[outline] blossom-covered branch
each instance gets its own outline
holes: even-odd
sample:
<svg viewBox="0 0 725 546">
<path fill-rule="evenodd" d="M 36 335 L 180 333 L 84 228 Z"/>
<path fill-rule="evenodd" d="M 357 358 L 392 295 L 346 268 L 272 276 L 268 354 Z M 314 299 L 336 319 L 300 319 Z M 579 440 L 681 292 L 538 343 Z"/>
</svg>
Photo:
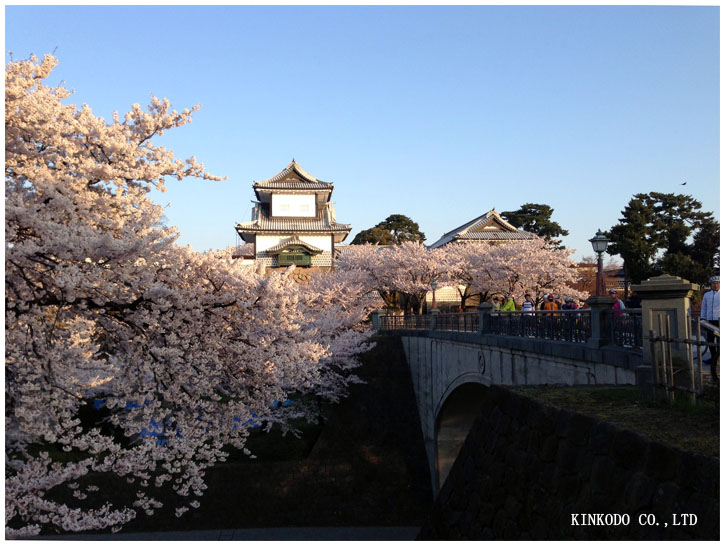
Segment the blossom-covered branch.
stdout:
<svg viewBox="0 0 725 546">
<path fill-rule="evenodd" d="M 153 137 L 190 122 L 192 110 L 172 111 L 169 101 L 153 98 L 147 112 L 135 104 L 126 116 L 115 115 L 110 123 L 93 115 L 90 107 L 63 103 L 71 95 L 64 89 L 43 84 L 56 64 L 54 57 L 9 63 L 6 73 L 6 371 L 5 392 L 6 448 L 6 536 L 28 536 L 50 528 L 71 531 L 120 527 L 141 511 L 152 515 L 161 505 L 154 496 L 157 488 L 170 488 L 180 496 L 176 514 L 199 505 L 193 498 L 204 493 L 204 469 L 226 458 L 229 448 L 243 449 L 251 424 L 285 424 L 288 417 L 316 418 L 307 406 L 282 411 L 273 404 L 299 392 L 335 400 L 344 394 L 357 353 L 366 348 L 368 333 L 359 328 L 362 312 L 353 288 L 337 291 L 321 282 L 316 291 L 301 289 L 286 274 L 265 275 L 232 259 L 228 251 L 201 253 L 175 245 L 175 228 L 161 227 L 162 209 L 147 197 L 151 187 L 163 189 L 165 179 L 191 176 L 214 180 L 195 159 L 177 160 L 170 151 L 154 144 Z M 131 483 L 136 493 L 111 505 L 94 501 L 97 477 Z"/>
</svg>

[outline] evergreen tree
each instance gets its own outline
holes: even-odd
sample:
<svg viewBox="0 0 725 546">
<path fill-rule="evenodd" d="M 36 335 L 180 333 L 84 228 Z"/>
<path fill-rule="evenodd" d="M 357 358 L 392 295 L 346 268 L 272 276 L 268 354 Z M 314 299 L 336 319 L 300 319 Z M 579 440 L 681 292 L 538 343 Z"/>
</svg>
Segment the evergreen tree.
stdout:
<svg viewBox="0 0 725 546">
<path fill-rule="evenodd" d="M 399 214 L 392 214 L 372 228 L 360 232 L 356 235 L 351 244 L 362 244 L 369 243 L 383 245 L 398 245 L 404 242 L 418 242 L 422 243 L 425 239 L 425 234 L 419 230 L 419 225 L 407 216 Z"/>
<path fill-rule="evenodd" d="M 654 213 L 650 208 L 646 207 L 643 201 L 636 199 L 632 199 L 622 212 L 622 217 L 617 225 L 613 226 L 607 234 L 611 242 L 607 250 L 610 255 L 618 255 L 622 257 L 624 263 L 625 279 L 636 284 L 652 275 L 652 267 L 651 263 L 657 252 L 657 244 L 652 240 L 651 227 L 654 221 Z"/>
<path fill-rule="evenodd" d="M 707 218 L 702 223 L 700 228 L 694 236 L 691 253 L 693 260 L 712 272 L 719 271 L 719 254 L 720 226 L 718 222 L 712 218 Z"/>
<path fill-rule="evenodd" d="M 607 251 L 612 255 L 619 254 L 624 261 L 625 275 L 631 282 L 638 283 L 651 276 L 664 273 L 674 275 L 699 283 L 705 283 L 719 265 L 719 224 L 713 217 L 711 212 L 701 212 L 702 204 L 690 195 L 651 192 L 647 194 L 635 194 L 623 211 L 619 223 L 612 227 L 608 234 L 612 242 Z"/>
<path fill-rule="evenodd" d="M 504 218 L 515 227 L 520 228 L 526 231 L 540 236 L 551 243 L 554 248 L 563 248 L 561 241 L 558 237 L 568 235 L 569 232 L 561 227 L 557 222 L 551 220 L 554 209 L 547 205 L 543 204 L 525 203 L 517 211 L 507 211 L 500 213 Z"/>
<path fill-rule="evenodd" d="M 359 245 L 368 243 L 382 245 L 390 245 L 394 244 L 393 234 L 389 231 L 376 226 L 359 232 L 353 240 L 351 244 Z"/>
</svg>

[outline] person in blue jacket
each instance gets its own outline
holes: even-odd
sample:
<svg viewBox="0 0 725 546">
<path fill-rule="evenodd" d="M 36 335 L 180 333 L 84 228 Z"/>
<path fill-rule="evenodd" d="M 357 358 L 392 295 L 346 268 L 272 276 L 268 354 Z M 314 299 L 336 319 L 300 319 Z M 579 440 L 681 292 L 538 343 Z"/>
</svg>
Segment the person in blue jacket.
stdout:
<svg viewBox="0 0 725 546">
<path fill-rule="evenodd" d="M 700 318 L 714 326 L 719 327 L 719 289 L 720 285 L 719 276 L 714 276 L 710 278 L 711 290 L 704 294 L 701 307 Z M 711 365 L 712 378 L 717 380 L 717 368 L 719 356 L 719 345 L 709 346 L 711 354 L 711 358 L 703 362 Z M 719 343 L 719 336 L 716 336 L 710 329 L 706 329 L 707 341 L 711 343 Z"/>
</svg>

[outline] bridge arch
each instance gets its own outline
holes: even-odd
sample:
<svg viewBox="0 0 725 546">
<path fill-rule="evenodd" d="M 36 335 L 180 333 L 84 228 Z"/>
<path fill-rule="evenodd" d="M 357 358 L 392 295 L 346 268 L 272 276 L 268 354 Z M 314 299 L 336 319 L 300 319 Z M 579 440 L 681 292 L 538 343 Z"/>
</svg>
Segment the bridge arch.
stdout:
<svg viewBox="0 0 725 546">
<path fill-rule="evenodd" d="M 449 429 L 441 416 L 451 416 L 445 406 L 456 396 L 457 389 L 468 384 L 476 384 L 483 390 L 488 385 L 515 386 L 519 385 L 584 384 L 635 384 L 635 369 L 642 363 L 642 353 L 618 348 L 597 348 L 586 345 L 547 340 L 446 331 L 413 331 L 403 330 L 399 334 L 410 370 L 416 398 L 430 471 L 432 492 L 437 495 L 441 481 L 437 458 L 437 445 L 441 431 L 445 434 Z"/>
<path fill-rule="evenodd" d="M 483 377 L 477 374 L 462 374 L 451 386 L 441 400 L 435 414 L 434 443 L 435 448 L 434 461 L 435 474 L 434 479 L 435 491 L 438 491 L 443 484 L 473 424 L 478 416 L 482 404 L 487 394 L 489 383 Z"/>
<path fill-rule="evenodd" d="M 492 384 L 490 379 L 476 372 L 467 372 L 459 375 L 454 379 L 450 381 L 440 398 L 434 410 L 434 418 L 437 419 L 443 406 L 450 395 L 462 385 L 470 383 L 475 383 L 485 387 L 489 386 Z"/>
</svg>

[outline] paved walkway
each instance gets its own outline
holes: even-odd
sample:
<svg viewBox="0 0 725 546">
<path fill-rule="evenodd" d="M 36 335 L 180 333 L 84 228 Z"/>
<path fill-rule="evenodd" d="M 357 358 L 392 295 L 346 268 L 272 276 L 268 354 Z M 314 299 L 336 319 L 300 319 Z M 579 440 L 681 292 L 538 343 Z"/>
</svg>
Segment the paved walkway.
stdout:
<svg viewBox="0 0 725 546">
<path fill-rule="evenodd" d="M 421 528 L 417 527 L 291 527 L 287 528 L 270 528 L 192 531 L 164 532 L 73 535 L 65 535 L 38 537 L 33 538 L 44 540 L 84 540 L 97 541 L 108 540 L 131 541 L 152 541 L 156 540 L 167 541 L 210 541 L 223 540 L 246 541 L 263 541 L 267 540 L 280 541 L 326 541 L 330 540 L 361 541 L 391 540 L 408 541 L 414 540 Z"/>
</svg>

